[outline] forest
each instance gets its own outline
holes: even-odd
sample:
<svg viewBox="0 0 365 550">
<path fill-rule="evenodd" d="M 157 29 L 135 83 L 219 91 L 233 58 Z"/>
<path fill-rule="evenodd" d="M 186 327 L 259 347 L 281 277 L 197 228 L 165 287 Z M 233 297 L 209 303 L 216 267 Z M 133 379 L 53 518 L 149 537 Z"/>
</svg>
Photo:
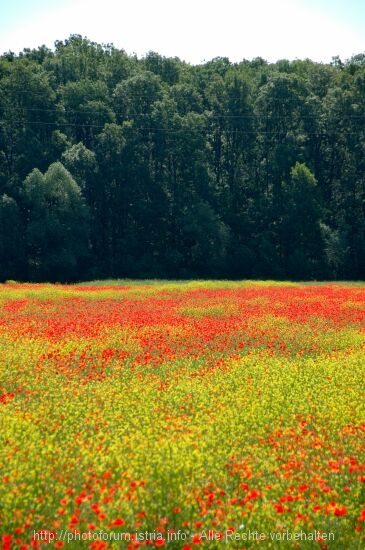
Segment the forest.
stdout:
<svg viewBox="0 0 365 550">
<path fill-rule="evenodd" d="M 70 282 L 102 278 L 198 278 L 324 280 L 365 279 L 365 52 L 344 61 L 335 56 L 329 64 L 317 63 L 308 59 L 270 63 L 261 58 L 232 63 L 223 56 L 196 66 L 150 51 L 141 59 L 109 44 L 97 44 L 79 35 L 71 35 L 66 41 L 56 41 L 53 51 L 44 46 L 15 54 L 9 51 L 0 56 L 0 280 Z"/>
</svg>

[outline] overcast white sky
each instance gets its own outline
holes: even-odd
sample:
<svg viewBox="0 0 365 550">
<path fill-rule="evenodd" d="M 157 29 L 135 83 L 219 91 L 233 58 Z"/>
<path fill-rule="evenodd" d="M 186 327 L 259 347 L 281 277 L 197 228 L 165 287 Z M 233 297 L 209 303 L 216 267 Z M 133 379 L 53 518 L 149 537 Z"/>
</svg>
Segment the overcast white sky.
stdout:
<svg viewBox="0 0 365 550">
<path fill-rule="evenodd" d="M 143 0 L 0 0 L 0 53 L 11 50 L 17 53 L 26 47 L 36 47 L 45 44 L 52 49 L 55 40 L 64 40 L 71 34 L 80 34 L 98 43 L 111 43 L 130 54 L 135 53 L 140 57 L 152 50 L 166 56 L 175 56 L 194 64 L 209 60 L 218 56 L 226 56 L 233 62 L 260 56 L 269 61 L 281 59 L 310 58 L 316 61 L 330 62 L 333 56 L 339 55 L 343 60 L 357 53 L 365 52 L 365 0 Z"/>
</svg>

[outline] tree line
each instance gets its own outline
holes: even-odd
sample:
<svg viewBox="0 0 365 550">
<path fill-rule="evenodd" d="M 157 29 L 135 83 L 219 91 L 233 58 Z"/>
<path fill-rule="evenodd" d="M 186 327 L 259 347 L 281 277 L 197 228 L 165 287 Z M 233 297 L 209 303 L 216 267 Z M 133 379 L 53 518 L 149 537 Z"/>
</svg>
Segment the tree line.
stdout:
<svg viewBox="0 0 365 550">
<path fill-rule="evenodd" d="M 56 41 L 54 51 L 43 46 L 18 53 L 7 52 L 0 57 L 0 280 L 69 281 L 111 277 L 333 279 L 365 279 L 365 54 L 359 54 L 344 62 L 336 56 L 329 65 L 305 60 L 267 62 L 261 58 L 234 63 L 223 57 L 196 66 L 151 52 L 140 59 L 110 45 L 101 45 L 75 34 L 64 41 Z"/>
</svg>

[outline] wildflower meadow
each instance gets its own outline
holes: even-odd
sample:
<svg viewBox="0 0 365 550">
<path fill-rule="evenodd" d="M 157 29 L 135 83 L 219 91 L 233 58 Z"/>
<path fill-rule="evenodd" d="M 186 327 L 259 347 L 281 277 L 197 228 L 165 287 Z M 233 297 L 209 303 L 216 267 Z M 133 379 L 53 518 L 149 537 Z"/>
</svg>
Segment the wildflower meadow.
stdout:
<svg viewBox="0 0 365 550">
<path fill-rule="evenodd" d="M 121 282 L 86 285 L 0 284 L 0 539 L 2 550 L 55 548 L 132 549 L 146 546 L 189 550 L 202 547 L 211 549 L 288 548 L 360 550 L 365 546 L 365 286 L 358 284 L 306 284 L 258 282 Z"/>
</svg>

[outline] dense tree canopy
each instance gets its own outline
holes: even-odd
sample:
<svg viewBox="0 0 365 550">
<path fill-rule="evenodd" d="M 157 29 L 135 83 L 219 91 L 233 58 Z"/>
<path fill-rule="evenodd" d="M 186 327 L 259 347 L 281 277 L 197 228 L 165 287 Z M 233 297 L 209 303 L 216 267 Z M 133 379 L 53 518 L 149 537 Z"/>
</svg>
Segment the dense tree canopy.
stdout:
<svg viewBox="0 0 365 550">
<path fill-rule="evenodd" d="M 271 64 L 260 58 L 233 64 L 226 58 L 217 58 L 196 67 L 151 51 L 141 60 L 109 45 L 101 45 L 75 34 L 64 41 L 56 41 L 54 52 L 44 47 L 0 56 L 0 278 L 69 281 L 100 277 L 260 277 L 306 279 L 339 278 L 365 279 L 365 54 L 343 61 L 335 58 L 331 64 L 318 64 L 309 60 L 281 61 Z"/>
</svg>

